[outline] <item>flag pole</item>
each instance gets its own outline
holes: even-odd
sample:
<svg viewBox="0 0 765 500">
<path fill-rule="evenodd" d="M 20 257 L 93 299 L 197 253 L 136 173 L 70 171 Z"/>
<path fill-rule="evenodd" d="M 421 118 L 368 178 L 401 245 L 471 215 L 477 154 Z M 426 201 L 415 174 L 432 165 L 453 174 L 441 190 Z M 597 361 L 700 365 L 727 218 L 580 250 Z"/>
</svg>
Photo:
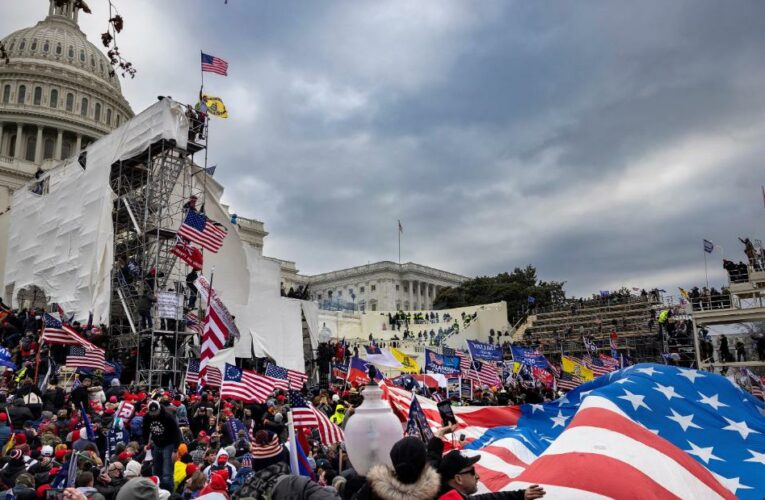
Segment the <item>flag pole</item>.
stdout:
<svg viewBox="0 0 765 500">
<path fill-rule="evenodd" d="M 289 439 L 291 444 L 290 457 L 290 466 L 293 475 L 300 475 L 298 464 L 298 459 L 297 446 L 299 445 L 296 440 L 294 423 L 292 411 L 291 410 L 287 412 L 288 424 L 288 431 Z"/>
<path fill-rule="evenodd" d="M 401 262 L 401 228 L 401 224 L 399 219 L 398 221 L 398 249 L 398 263 L 400 266 Z"/>
<path fill-rule="evenodd" d="M 707 253 L 705 248 L 704 251 L 704 255 L 705 273 L 706 287 L 708 290 L 709 286 L 708 276 L 707 257 Z"/>
</svg>

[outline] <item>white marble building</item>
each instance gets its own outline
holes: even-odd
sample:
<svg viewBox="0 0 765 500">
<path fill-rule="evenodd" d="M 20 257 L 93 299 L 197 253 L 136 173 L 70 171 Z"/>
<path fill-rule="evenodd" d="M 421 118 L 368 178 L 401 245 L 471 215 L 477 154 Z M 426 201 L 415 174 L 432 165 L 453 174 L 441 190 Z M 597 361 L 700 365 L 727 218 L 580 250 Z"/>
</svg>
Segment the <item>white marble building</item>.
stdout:
<svg viewBox="0 0 765 500">
<path fill-rule="evenodd" d="M 410 262 L 401 264 L 389 261 L 383 261 L 311 276 L 296 275 L 288 277 L 287 282 L 295 285 L 309 284 L 313 299 L 323 308 L 330 308 L 335 303 L 355 305 L 361 311 L 427 310 L 432 308 L 434 300 L 439 290 L 446 287 L 458 286 L 469 278 L 457 274 Z"/>
<path fill-rule="evenodd" d="M 8 208 L 11 193 L 33 177 L 38 168 L 48 169 L 59 161 L 73 156 L 94 140 L 107 134 L 135 115 L 123 95 L 118 77 L 110 74 L 112 68 L 106 56 L 88 40 L 78 25 L 79 8 L 74 8 L 74 0 L 62 1 L 50 0 L 48 16 L 34 26 L 17 31 L 3 38 L 2 42 L 10 60 L 9 64 L 0 63 L 0 213 Z"/>
</svg>

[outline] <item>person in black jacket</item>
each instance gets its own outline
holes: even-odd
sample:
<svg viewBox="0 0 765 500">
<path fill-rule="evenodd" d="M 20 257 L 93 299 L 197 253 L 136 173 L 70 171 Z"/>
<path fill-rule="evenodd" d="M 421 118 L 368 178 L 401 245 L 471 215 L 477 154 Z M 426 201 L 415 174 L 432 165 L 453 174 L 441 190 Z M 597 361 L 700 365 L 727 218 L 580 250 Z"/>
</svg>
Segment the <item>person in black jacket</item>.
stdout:
<svg viewBox="0 0 765 500">
<path fill-rule="evenodd" d="M 42 397 L 43 405 L 43 411 L 57 412 L 59 409 L 64 407 L 65 397 L 65 391 L 57 385 L 58 383 L 56 379 L 50 378 L 49 385 Z"/>
<path fill-rule="evenodd" d="M 86 409 L 89 407 L 89 401 L 88 390 L 92 384 L 92 380 L 91 377 L 85 377 L 79 386 L 72 390 L 70 396 L 70 401 L 78 411 L 81 407 L 81 403 Z"/>
<path fill-rule="evenodd" d="M 472 496 L 476 492 L 479 478 L 474 466 L 480 459 L 480 455 L 469 457 L 456 450 L 452 450 L 441 459 L 438 469 L 441 479 L 441 489 L 438 496 L 439 500 L 460 500 L 468 498 L 475 500 L 531 500 L 543 497 L 546 492 L 537 485 L 533 485 L 525 490 L 519 490 L 504 492 L 489 493 Z"/>
<path fill-rule="evenodd" d="M 173 478 L 174 465 L 172 459 L 173 453 L 182 441 L 180 430 L 176 420 L 162 407 L 158 401 L 151 401 L 148 406 L 148 411 L 143 420 L 143 437 L 152 444 L 152 470 L 153 474 L 160 477 L 160 488 L 170 491 L 174 491 Z"/>
<path fill-rule="evenodd" d="M 22 398 L 16 398 L 13 403 L 8 409 L 8 412 L 13 428 L 17 429 L 21 429 L 26 421 L 31 421 L 35 420 L 34 416 L 28 407 L 26 407 Z"/>
</svg>

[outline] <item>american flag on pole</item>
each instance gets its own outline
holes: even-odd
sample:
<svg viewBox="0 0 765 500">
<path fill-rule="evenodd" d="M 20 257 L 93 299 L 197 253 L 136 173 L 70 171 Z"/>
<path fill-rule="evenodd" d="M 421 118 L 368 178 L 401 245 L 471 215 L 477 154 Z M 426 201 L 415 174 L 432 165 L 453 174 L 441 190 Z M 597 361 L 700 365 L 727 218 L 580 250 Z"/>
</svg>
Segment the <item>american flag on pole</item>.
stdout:
<svg viewBox="0 0 765 500">
<path fill-rule="evenodd" d="M 276 387 L 283 390 L 294 389 L 301 389 L 308 378 L 306 374 L 279 366 L 272 363 L 269 363 L 266 368 L 265 375 L 276 380 Z"/>
<path fill-rule="evenodd" d="M 105 363 L 104 350 L 98 348 L 92 349 L 87 349 L 81 346 L 70 346 L 68 354 L 65 361 L 65 366 L 72 368 L 88 368 L 105 371 Z"/>
<path fill-rule="evenodd" d="M 499 373 L 497 366 L 493 363 L 476 361 L 472 364 L 470 357 L 462 353 L 457 353 L 460 359 L 460 367 L 463 378 L 473 381 L 480 385 L 495 386 L 500 384 Z"/>
<path fill-rule="evenodd" d="M 298 391 L 289 390 L 289 401 L 292 408 L 293 420 L 296 426 L 301 426 L 318 427 L 321 440 L 325 445 L 329 445 L 341 442 L 344 442 L 344 433 L 342 429 L 330 421 L 327 415 L 321 411 L 314 408 L 311 404 L 306 401 Z"/>
<path fill-rule="evenodd" d="M 189 359 L 186 374 L 186 384 L 198 384 L 199 380 L 199 369 L 200 361 L 196 359 Z M 222 383 L 222 376 L 220 371 L 217 367 L 211 366 L 207 366 L 207 381 L 206 385 L 209 387 L 220 387 Z"/>
<path fill-rule="evenodd" d="M 223 348 L 228 337 L 228 329 L 218 315 L 214 307 L 210 307 L 207 311 L 207 315 L 202 336 L 202 341 L 199 372 L 199 380 L 202 385 L 206 384 L 207 367 L 209 360 L 213 358 L 218 351 Z"/>
<path fill-rule="evenodd" d="M 203 328 L 201 323 L 197 314 L 193 312 L 188 312 L 184 317 L 186 323 L 186 327 L 190 330 L 195 332 L 201 336 L 203 333 Z"/>
<path fill-rule="evenodd" d="M 211 55 L 206 54 L 202 52 L 201 55 L 201 64 L 202 72 L 210 72 L 218 74 L 223 76 L 227 76 L 228 63 L 222 59 Z"/>
<path fill-rule="evenodd" d="M 67 325 L 63 325 L 61 321 L 58 320 L 46 312 L 43 315 L 43 334 L 41 340 L 49 344 L 79 345 L 88 349 L 98 349 L 95 345 L 85 339 L 81 336 L 71 327 Z"/>
<path fill-rule="evenodd" d="M 520 489 L 532 484 L 540 484 L 551 498 L 625 498 L 625 484 L 640 492 L 636 497 L 645 498 L 761 499 L 765 486 L 765 475 L 761 472 L 765 461 L 765 404 L 717 374 L 665 365 L 641 364 L 613 372 L 584 384 L 554 402 L 520 405 L 521 414 L 515 426 L 488 428 L 466 445 L 464 454 L 482 456 L 476 467 L 482 484 L 479 490 L 504 491 Z"/>
<path fill-rule="evenodd" d="M 275 389 L 274 380 L 250 370 L 244 370 L 227 363 L 225 366 L 223 380 L 221 388 L 221 398 L 229 398 L 239 400 L 246 402 L 256 402 L 263 403 L 269 398 Z"/>
<path fill-rule="evenodd" d="M 177 233 L 180 236 L 200 245 L 204 248 L 213 252 L 218 252 L 222 245 L 227 233 L 224 227 L 208 218 L 207 216 L 194 210 L 188 210 L 186 215 Z"/>
</svg>

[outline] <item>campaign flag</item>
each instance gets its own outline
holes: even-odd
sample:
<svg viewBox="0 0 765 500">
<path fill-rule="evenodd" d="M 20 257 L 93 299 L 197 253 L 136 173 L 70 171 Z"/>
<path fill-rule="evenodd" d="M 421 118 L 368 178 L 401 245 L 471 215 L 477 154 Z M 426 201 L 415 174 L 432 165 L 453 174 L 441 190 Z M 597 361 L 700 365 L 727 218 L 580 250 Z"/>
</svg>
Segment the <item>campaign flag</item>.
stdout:
<svg viewBox="0 0 765 500">
<path fill-rule="evenodd" d="M 193 269 L 198 271 L 203 268 L 203 261 L 204 261 L 202 252 L 197 248 L 192 246 L 189 241 L 177 235 L 176 240 L 176 244 L 170 250 L 171 253 L 179 258 Z"/>
<path fill-rule="evenodd" d="M 209 296 L 211 285 L 205 276 L 201 275 L 194 281 L 194 286 L 198 292 L 202 303 L 209 303 L 211 308 L 215 309 L 219 319 L 228 331 L 229 335 L 231 335 L 237 340 L 241 337 L 233 317 L 227 308 L 216 291 L 212 288 L 212 297 Z"/>
<path fill-rule="evenodd" d="M 407 424 L 405 432 L 405 436 L 414 436 L 419 438 L 427 444 L 434 436 L 427 419 L 417 399 L 416 395 L 412 395 L 412 399 L 410 404 Z"/>
<path fill-rule="evenodd" d="M 332 364 L 332 376 L 336 379 L 345 380 L 348 376 L 348 366 L 344 364 Z"/>
<path fill-rule="evenodd" d="M 4 366 L 16 371 L 17 366 L 12 361 L 12 356 L 10 352 L 7 348 L 0 346 L 0 366 Z"/>
<path fill-rule="evenodd" d="M 192 209 L 188 210 L 182 223 L 178 230 L 177 235 L 197 244 L 208 250 L 217 253 L 220 249 L 227 234 L 225 227 L 220 224 L 213 221 L 203 214 Z"/>
<path fill-rule="evenodd" d="M 594 379 L 594 375 L 591 369 L 587 367 L 584 360 L 570 356 L 563 355 L 562 358 L 562 371 L 568 373 L 584 381 L 589 381 Z"/>
<path fill-rule="evenodd" d="M 269 363 L 264 374 L 276 380 L 276 387 L 280 389 L 287 390 L 290 388 L 301 389 L 308 378 L 306 374 L 279 366 L 272 363 Z"/>
<path fill-rule="evenodd" d="M 490 344 L 472 340 L 467 340 L 466 342 L 472 359 L 483 361 L 503 361 L 502 349 L 500 345 Z"/>
<path fill-rule="evenodd" d="M 247 402 L 256 402 L 263 403 L 270 397 L 275 388 L 275 384 L 274 380 L 267 376 L 260 375 L 253 371 L 241 369 L 233 365 L 226 363 L 224 373 L 221 389 L 221 398 L 229 398 Z"/>
<path fill-rule="evenodd" d="M 85 428 L 88 440 L 95 441 L 96 437 L 89 417 L 84 405 L 84 403 L 80 402 L 80 409 L 82 421 Z"/>
<path fill-rule="evenodd" d="M 216 172 L 217 165 L 212 165 L 214 166 L 206 167 L 203 169 L 207 175 L 212 176 L 210 177 L 214 176 L 215 170 Z"/>
<path fill-rule="evenodd" d="M 476 467 L 483 487 L 491 491 L 522 489 L 531 484 L 540 484 L 551 498 L 622 498 L 626 480 L 642 497 L 663 498 L 687 498 L 760 499 L 765 488 L 765 476 L 762 472 L 765 447 L 764 403 L 718 374 L 658 364 L 639 364 L 583 384 L 556 401 L 520 405 L 521 416 L 515 426 L 489 428 L 465 445 L 464 454 L 482 456 Z"/>
<path fill-rule="evenodd" d="M 391 352 L 386 349 L 373 345 L 368 345 L 364 347 L 366 354 L 366 362 L 379 366 L 390 368 L 401 369 L 402 365 L 393 355 Z"/>
<path fill-rule="evenodd" d="M 203 51 L 201 54 L 201 68 L 202 72 L 211 72 L 223 76 L 227 76 L 228 64 L 225 60 L 211 55 L 205 54 Z"/>
<path fill-rule="evenodd" d="M 455 355 L 450 356 L 448 355 L 439 354 L 429 349 L 425 349 L 425 371 L 431 373 L 439 373 L 447 376 L 460 374 L 460 358 Z"/>
<path fill-rule="evenodd" d="M 535 304 L 536 300 L 537 299 L 533 296 L 529 295 L 527 298 L 528 303 L 531 304 Z"/>
<path fill-rule="evenodd" d="M 135 408 L 133 404 L 123 401 L 120 405 L 116 414 L 117 418 L 118 417 L 126 420 L 131 418 L 133 414 Z"/>
<path fill-rule="evenodd" d="M 599 358 L 604 365 L 611 368 L 610 372 L 611 371 L 616 370 L 620 368 L 620 361 L 616 357 L 610 356 L 606 354 L 599 354 Z"/>
<path fill-rule="evenodd" d="M 347 379 L 348 383 L 354 385 L 364 385 L 370 382 L 370 379 L 368 373 L 368 364 L 360 358 L 356 357 L 351 357 Z"/>
<path fill-rule="evenodd" d="M 546 388 L 550 388 L 554 385 L 555 380 L 553 376 L 549 371 L 533 366 L 531 368 L 534 379 L 540 381 Z"/>
<path fill-rule="evenodd" d="M 549 363 L 544 355 L 536 349 L 518 346 L 512 346 L 511 348 L 513 360 L 522 364 L 543 369 L 549 368 Z"/>
<path fill-rule="evenodd" d="M 105 365 L 104 350 L 97 348 L 88 350 L 81 346 L 70 346 L 68 355 L 65 361 L 65 366 L 72 368 L 89 368 L 104 371 Z"/>
<path fill-rule="evenodd" d="M 400 370 L 405 372 L 416 373 L 420 373 L 420 368 L 415 356 L 409 355 L 395 348 L 391 348 L 390 351 L 394 358 L 399 362 L 401 366 Z"/>
<path fill-rule="evenodd" d="M 714 249 L 714 243 L 706 239 L 703 240 L 704 251 L 707 253 L 712 253 Z"/>
</svg>

